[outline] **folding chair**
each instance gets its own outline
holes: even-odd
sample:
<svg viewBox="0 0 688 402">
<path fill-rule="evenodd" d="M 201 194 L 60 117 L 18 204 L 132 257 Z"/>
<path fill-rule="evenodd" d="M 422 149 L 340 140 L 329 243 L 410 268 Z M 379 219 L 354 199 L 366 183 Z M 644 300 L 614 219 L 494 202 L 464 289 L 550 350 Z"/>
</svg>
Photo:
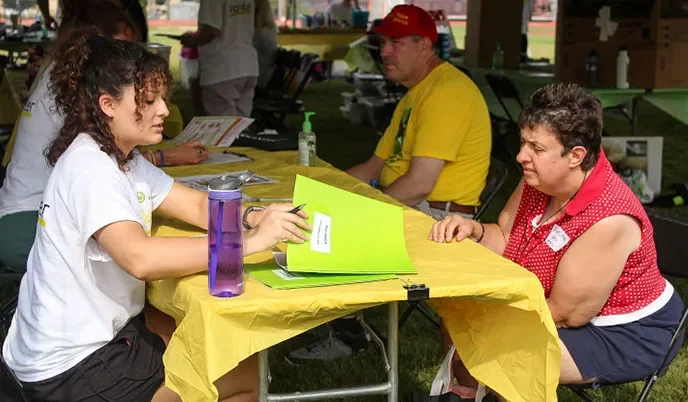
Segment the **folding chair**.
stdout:
<svg viewBox="0 0 688 402">
<path fill-rule="evenodd" d="M 469 70 L 464 67 L 455 65 L 455 67 L 465 74 L 466 76 L 472 80 L 473 80 L 473 77 Z"/>
<path fill-rule="evenodd" d="M 500 157 L 504 154 L 511 161 L 515 161 L 520 145 L 520 135 L 518 125 L 518 115 L 514 109 L 518 108 L 518 113 L 520 113 L 524 107 L 518 90 L 512 81 L 507 77 L 500 75 L 490 74 L 486 74 L 485 77 L 490 87 L 497 98 L 505 114 L 506 118 L 490 113 L 492 127 L 493 149 L 493 155 Z M 516 167 L 519 171 L 521 167 Z M 508 105 L 512 105 L 511 109 Z"/>
<path fill-rule="evenodd" d="M 495 199 L 497 194 L 501 189 L 506 181 L 509 173 L 507 165 L 498 159 L 493 157 L 490 162 L 486 186 L 480 196 L 481 204 L 474 217 L 475 220 L 480 220 L 487 209 Z"/>
<path fill-rule="evenodd" d="M 254 99 L 252 116 L 256 119 L 260 129 L 272 129 L 282 132 L 287 131 L 284 121 L 287 115 L 303 111 L 303 104 L 299 97 L 311 79 L 315 70 L 320 62 L 317 56 L 312 54 L 302 54 L 296 51 L 286 51 L 278 52 L 276 68 L 264 94 L 258 96 Z M 300 81 L 296 84 L 300 72 L 302 74 Z M 293 94 L 289 94 L 293 88 Z"/>
<path fill-rule="evenodd" d="M 658 257 L 658 263 L 660 270 L 664 275 L 688 279 L 688 267 L 685 262 L 688 257 L 688 251 L 683 242 L 676 240 L 688 238 L 688 218 L 675 214 L 670 211 L 647 208 L 647 212 L 654 229 L 654 236 Z M 637 400 L 639 402 L 644 402 L 648 397 L 654 385 L 660 377 L 664 375 L 668 369 L 670 356 L 674 348 L 681 347 L 677 343 L 681 333 L 685 328 L 688 315 L 688 307 L 683 313 L 676 331 L 673 336 L 662 363 L 651 376 L 644 379 L 645 384 Z M 591 385 L 567 386 L 583 400 L 589 402 L 595 402 L 595 399 L 586 391 Z"/>
<path fill-rule="evenodd" d="M 519 93 L 515 85 L 509 78 L 502 75 L 486 74 L 485 77 L 490 87 L 497 98 L 505 113 L 508 118 L 514 125 L 518 125 L 518 114 L 512 114 L 512 110 L 507 105 L 507 101 L 515 102 L 520 108 L 519 113 L 524 107 Z"/>
<path fill-rule="evenodd" d="M 494 158 L 491 158 L 486 185 L 480 196 L 481 205 L 473 218 L 479 220 L 496 197 L 497 193 L 501 190 L 508 176 L 508 169 L 506 164 Z M 438 328 L 440 327 L 440 320 L 430 307 L 422 300 L 409 302 L 409 306 L 404 312 L 399 321 L 399 329 L 401 329 L 413 311 L 417 310 L 427 318 L 432 324 Z"/>
</svg>

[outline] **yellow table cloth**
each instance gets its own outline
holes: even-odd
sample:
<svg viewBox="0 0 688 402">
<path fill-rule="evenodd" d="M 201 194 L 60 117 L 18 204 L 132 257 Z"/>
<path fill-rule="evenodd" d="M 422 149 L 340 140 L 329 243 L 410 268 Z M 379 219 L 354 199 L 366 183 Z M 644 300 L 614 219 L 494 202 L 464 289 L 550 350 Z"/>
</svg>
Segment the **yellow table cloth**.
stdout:
<svg viewBox="0 0 688 402">
<path fill-rule="evenodd" d="M 430 288 L 430 296 L 456 344 L 458 352 L 472 374 L 480 381 L 512 401 L 555 401 L 559 373 L 560 357 L 557 333 L 538 280 L 534 275 L 472 241 L 440 245 L 427 239 L 433 219 L 407 207 L 404 213 L 407 249 L 420 274 L 404 277 L 415 283 L 423 283 Z M 229 299 L 214 298 L 208 293 L 206 273 L 182 278 L 149 283 L 147 295 L 153 305 L 176 319 L 178 326 L 164 355 L 167 384 L 187 401 L 215 400 L 217 396 L 213 382 L 248 357 L 317 326 L 355 311 L 389 302 L 406 300 L 407 294 L 401 280 L 294 290 L 272 290 L 247 276 L 245 294 Z M 291 197 L 296 173 L 360 194 L 389 202 L 397 202 L 368 185 L 324 163 L 317 167 L 297 166 L 297 152 L 272 153 L 236 147 L 235 152 L 242 152 L 256 160 L 235 164 L 166 168 L 172 176 L 184 176 L 250 169 L 259 174 L 280 180 L 277 184 L 246 186 L 243 192 L 254 197 Z M 153 235 L 178 236 L 199 234 L 199 230 L 175 220 L 155 215 Z M 260 262 L 271 258 L 271 253 L 266 252 L 245 258 L 247 263 Z"/>
</svg>

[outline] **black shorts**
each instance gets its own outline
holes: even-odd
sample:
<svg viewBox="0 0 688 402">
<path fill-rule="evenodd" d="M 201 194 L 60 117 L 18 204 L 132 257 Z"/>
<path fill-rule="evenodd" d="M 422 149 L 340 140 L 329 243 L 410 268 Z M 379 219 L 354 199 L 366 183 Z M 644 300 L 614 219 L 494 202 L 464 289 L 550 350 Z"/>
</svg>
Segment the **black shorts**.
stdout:
<svg viewBox="0 0 688 402">
<path fill-rule="evenodd" d="M 601 385 L 641 380 L 649 376 L 660 367 L 683 312 L 684 306 L 680 297 L 675 291 L 669 302 L 658 311 L 637 321 L 626 324 L 598 327 L 590 324 L 577 328 L 559 328 L 559 336 L 567 348 L 585 380 L 596 378 L 592 385 L 595 389 Z M 670 361 L 678 354 L 682 341 L 683 333 L 671 352 Z"/>
<path fill-rule="evenodd" d="M 74 402 L 118 402 L 122 401 L 133 402 L 150 402 L 153 396 L 164 383 L 164 369 L 161 358 L 166 347 L 161 338 L 146 328 L 143 312 L 130 320 L 111 342 L 97 350 L 75 366 L 53 378 L 37 382 L 23 382 L 24 389 L 31 400 L 51 402 L 55 401 Z"/>
</svg>

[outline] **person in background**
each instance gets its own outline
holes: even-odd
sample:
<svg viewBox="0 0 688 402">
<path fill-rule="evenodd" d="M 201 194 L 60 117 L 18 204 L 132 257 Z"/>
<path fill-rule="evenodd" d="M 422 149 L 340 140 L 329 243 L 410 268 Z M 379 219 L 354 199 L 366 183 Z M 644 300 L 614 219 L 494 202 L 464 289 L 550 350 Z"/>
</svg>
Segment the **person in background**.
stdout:
<svg viewBox="0 0 688 402">
<path fill-rule="evenodd" d="M 202 103 L 206 114 L 213 116 L 237 116 L 250 117 L 252 110 L 254 93 L 259 72 L 257 52 L 253 45 L 255 19 L 254 21 L 255 6 L 253 0 L 201 0 L 198 20 L 199 30 L 195 33 L 186 33 L 180 41 L 185 47 L 199 47 L 199 71 Z"/>
<path fill-rule="evenodd" d="M 367 161 L 348 170 L 349 174 L 367 183 L 380 182 L 384 193 L 437 219 L 459 213 L 472 217 L 479 202 L 479 196 L 485 185 L 490 161 L 491 139 L 491 126 L 486 103 L 473 81 L 452 65 L 443 61 L 437 56 L 435 46 L 438 36 L 434 20 L 424 9 L 411 5 L 396 6 L 371 32 L 379 34 L 381 39 L 381 55 L 388 78 L 410 88 L 395 109 L 391 123 L 387 128 L 373 156 Z M 334 321 L 331 335 L 315 344 L 291 351 L 290 358 L 301 360 L 329 360 L 359 352 L 368 345 L 364 331 L 353 316 Z"/>
<path fill-rule="evenodd" d="M 439 58 L 436 53 L 437 30 L 433 18 L 421 8 L 410 5 L 402 5 L 394 8 L 371 33 L 379 33 L 381 41 L 381 56 L 387 78 L 410 88 L 396 107 L 391 121 L 371 158 L 365 162 L 349 169 L 347 173 L 367 183 L 378 182 L 382 187 L 382 191 L 404 204 L 417 209 L 439 220 L 448 215 L 460 213 L 471 217 L 480 203 L 479 197 L 485 185 L 490 162 L 491 140 L 491 122 L 484 98 L 472 80 L 455 67 Z"/>
<path fill-rule="evenodd" d="M 264 89 L 268 83 L 273 74 L 275 61 L 278 45 L 276 19 L 269 0 L 255 0 L 255 28 L 253 44 L 257 52 L 258 57 L 259 73 L 257 81 L 257 89 Z"/>
<path fill-rule="evenodd" d="M 542 286 L 553 321 L 558 329 L 561 353 L 560 384 L 594 383 L 594 388 L 602 384 L 623 383 L 648 377 L 661 366 L 684 309 L 680 296 L 659 271 L 651 222 L 639 200 L 614 171 L 601 148 L 603 110 L 600 101 L 578 85 L 559 83 L 541 88 L 534 92 L 519 118 L 521 145 L 517 160 L 523 167 L 523 178 L 494 224 L 485 224 L 458 216 L 447 217 L 434 225 L 429 235 L 430 240 L 446 243 L 471 239 L 514 262 L 536 275 Z M 458 361 L 454 371 L 463 386 L 478 386 Z M 670 357 L 675 358 L 682 343 L 680 339 Z"/>
<path fill-rule="evenodd" d="M 360 10 L 358 0 L 334 0 L 336 1 L 329 5 L 326 12 L 327 20 L 332 24 L 338 25 L 343 24 L 349 27 L 352 27 L 352 10 Z"/>
<path fill-rule="evenodd" d="M 168 113 L 165 98 L 173 82 L 167 62 L 133 42 L 111 39 L 94 29 L 75 32 L 58 50 L 51 78 L 57 108 L 64 117 L 64 126 L 47 151 L 47 159 L 54 168 L 42 197 L 36 238 L 19 291 L 18 305 L 2 349 L 3 356 L 31 400 L 51 402 L 96 401 L 182 401 L 178 394 L 165 386 L 165 368 L 162 358 L 168 333 L 160 335 L 148 329 L 144 312 L 146 281 L 177 278 L 204 271 L 208 261 L 206 237 L 151 237 L 153 211 L 158 210 L 169 216 L 207 230 L 208 218 L 207 195 L 176 182 L 141 156 L 135 147 L 156 144 L 162 140 L 163 121 Z M 310 230 L 306 213 L 290 214 L 291 205 L 279 204 L 248 215 L 249 228 L 244 232 L 242 250 L 247 255 L 271 249 L 282 239 L 302 243 L 309 237 L 302 230 Z M 254 355 L 214 382 L 222 402 L 254 401 L 258 399 L 258 360 Z"/>
<path fill-rule="evenodd" d="M 119 4 L 122 8 L 129 16 L 137 28 L 138 37 L 136 38 L 140 42 L 147 43 L 149 39 L 146 9 L 147 0 L 113 0 Z"/>
<path fill-rule="evenodd" d="M 109 1 L 121 7 L 133 21 L 137 35 L 135 41 L 148 42 L 148 32 L 147 17 L 145 12 L 147 0 L 102 0 Z M 51 15 L 49 7 L 49 0 L 36 0 L 41 13 L 47 26 L 56 28 L 56 25 L 62 22 L 64 10 L 78 7 L 82 5 L 92 5 L 96 2 L 93 0 L 58 0 L 56 18 Z"/>
<path fill-rule="evenodd" d="M 37 3 L 42 16 L 46 27 L 49 27 L 55 29 L 57 28 L 57 22 L 55 18 L 51 15 L 49 5 L 49 0 L 37 0 Z"/>
<path fill-rule="evenodd" d="M 44 151 L 57 136 L 63 124 L 63 118 L 56 108 L 54 94 L 49 87 L 50 76 L 55 64 L 51 61 L 42 74 L 36 79 L 35 88 L 30 95 L 18 122 L 16 137 L 10 160 L 0 192 L 0 259 L 11 271 L 24 272 L 26 268 L 26 261 L 35 236 L 37 214 L 42 194 L 52 169 L 45 160 Z M 87 27 L 99 27 L 103 33 L 114 38 L 130 40 L 134 39 L 134 28 L 130 20 L 119 7 L 105 0 L 101 3 L 67 8 L 52 49 L 60 48 L 60 44 L 75 30 Z M 199 143 L 190 143 L 165 150 L 145 152 L 144 156 L 157 166 L 168 165 L 196 164 L 206 160 L 209 155 L 207 149 Z M 50 58 L 54 59 L 57 55 L 53 52 Z"/>
<path fill-rule="evenodd" d="M 529 53 L 528 35 L 528 31 L 529 25 L 535 5 L 535 0 L 524 0 L 523 4 L 522 13 L 521 38 L 521 62 L 527 62 L 529 58 L 528 51 Z"/>
</svg>

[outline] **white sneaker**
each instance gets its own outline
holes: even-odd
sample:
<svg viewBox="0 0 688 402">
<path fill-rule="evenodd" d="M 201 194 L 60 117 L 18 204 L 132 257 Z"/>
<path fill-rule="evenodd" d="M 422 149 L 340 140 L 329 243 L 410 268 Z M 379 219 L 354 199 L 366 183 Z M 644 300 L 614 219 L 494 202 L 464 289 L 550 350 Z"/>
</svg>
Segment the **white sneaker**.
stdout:
<svg viewBox="0 0 688 402">
<path fill-rule="evenodd" d="M 330 361 L 345 356 L 351 356 L 353 353 L 352 349 L 346 343 L 334 337 L 331 332 L 328 337 L 322 340 L 295 350 L 289 353 L 289 357 L 301 360 L 313 360 Z"/>
</svg>

